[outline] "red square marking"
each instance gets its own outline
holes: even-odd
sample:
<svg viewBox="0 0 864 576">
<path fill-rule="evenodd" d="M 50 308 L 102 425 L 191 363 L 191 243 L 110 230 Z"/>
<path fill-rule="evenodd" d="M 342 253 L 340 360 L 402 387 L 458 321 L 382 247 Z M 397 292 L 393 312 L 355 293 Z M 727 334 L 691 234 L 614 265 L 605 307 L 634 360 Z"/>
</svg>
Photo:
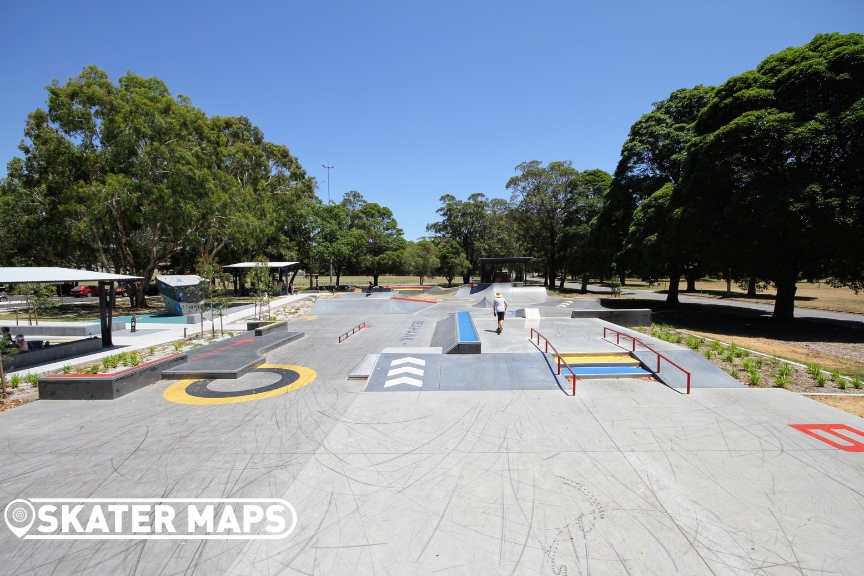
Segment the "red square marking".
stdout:
<svg viewBox="0 0 864 576">
<path fill-rule="evenodd" d="M 859 431 L 844 424 L 790 424 L 790 426 L 827 444 L 838 449 L 850 452 L 864 452 L 864 442 L 852 438 L 837 431 L 842 430 L 860 436 L 864 441 L 864 432 Z M 832 441 L 816 431 L 821 432 L 828 436 L 834 436 L 844 441 L 849 444 L 842 444 Z"/>
</svg>

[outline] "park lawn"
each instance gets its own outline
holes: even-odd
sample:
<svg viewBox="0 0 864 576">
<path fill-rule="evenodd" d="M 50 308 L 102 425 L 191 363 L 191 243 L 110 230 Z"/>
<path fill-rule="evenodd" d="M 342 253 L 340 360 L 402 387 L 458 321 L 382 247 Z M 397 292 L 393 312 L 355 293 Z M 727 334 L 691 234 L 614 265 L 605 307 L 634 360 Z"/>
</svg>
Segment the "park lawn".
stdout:
<svg viewBox="0 0 864 576">
<path fill-rule="evenodd" d="M 380 286 L 397 285 L 420 285 L 420 280 L 419 276 L 386 275 L 381 275 L 378 282 Z M 338 282 L 343 285 L 353 285 L 362 288 L 368 286 L 369 282 L 374 280 L 372 276 L 360 275 L 343 275 Z M 447 286 L 447 280 L 442 277 L 423 277 L 423 285 L 434 285 Z M 329 276 L 319 275 L 319 283 L 322 284 L 329 282 Z M 461 285 L 462 281 L 461 276 L 454 278 L 453 285 L 456 286 Z M 303 287 L 304 283 L 298 278 L 299 285 Z M 334 284 L 337 278 L 334 276 Z"/>
<path fill-rule="evenodd" d="M 864 314 L 864 293 L 856 293 L 848 288 L 834 288 L 823 282 L 816 283 L 798 282 L 797 287 L 795 307 L 852 313 Z M 696 282 L 696 292 L 680 292 L 692 296 L 702 296 L 712 298 L 726 298 L 726 284 L 725 280 L 702 279 Z M 759 294 L 754 298 L 748 298 L 745 293 L 733 282 L 731 293 L 731 298 L 736 300 L 773 305 L 776 292 L 773 287 Z M 627 279 L 627 288 L 652 291 L 665 293 L 668 286 L 666 280 L 649 287 L 647 283 L 638 279 Z M 686 286 L 682 279 L 681 288 Z"/>
</svg>

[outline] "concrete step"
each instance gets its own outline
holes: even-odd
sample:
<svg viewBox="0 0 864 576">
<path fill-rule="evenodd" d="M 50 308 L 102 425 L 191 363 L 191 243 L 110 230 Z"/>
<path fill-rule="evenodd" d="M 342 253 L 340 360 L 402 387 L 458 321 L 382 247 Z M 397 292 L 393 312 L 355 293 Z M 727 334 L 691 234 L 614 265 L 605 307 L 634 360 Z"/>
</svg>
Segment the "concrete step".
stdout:
<svg viewBox="0 0 864 576">
<path fill-rule="evenodd" d="M 637 366 L 575 366 L 571 365 L 572 372 L 568 370 L 565 366 L 562 366 L 562 375 L 569 375 L 574 373 L 578 379 L 601 378 L 630 378 L 647 376 L 651 376 L 651 373 Z"/>
</svg>

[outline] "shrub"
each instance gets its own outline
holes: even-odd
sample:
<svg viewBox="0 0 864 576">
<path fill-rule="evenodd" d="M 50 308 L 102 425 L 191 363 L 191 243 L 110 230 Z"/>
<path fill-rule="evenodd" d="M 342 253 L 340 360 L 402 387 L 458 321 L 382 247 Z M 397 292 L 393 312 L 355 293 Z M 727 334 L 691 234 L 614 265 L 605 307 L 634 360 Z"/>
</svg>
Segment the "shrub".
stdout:
<svg viewBox="0 0 864 576">
<path fill-rule="evenodd" d="M 702 352 L 703 356 L 707 359 L 709 360 L 713 358 L 715 354 L 715 353 L 712 349 L 708 348 L 704 350 L 702 350 Z"/>
<path fill-rule="evenodd" d="M 828 377 L 825 373 L 820 371 L 819 373 L 814 376 L 816 381 L 816 386 L 819 387 L 824 387 L 827 381 Z"/>
<path fill-rule="evenodd" d="M 741 348 L 734 344 L 730 344 L 730 349 L 733 353 L 735 357 L 746 357 L 750 355 L 750 352 Z"/>
<path fill-rule="evenodd" d="M 847 383 L 846 379 L 841 377 L 837 382 L 837 386 L 842 390 L 845 390 L 847 387 Z"/>
<path fill-rule="evenodd" d="M 788 377 L 783 376 L 779 374 L 775 376 L 775 383 L 777 387 L 782 388 L 787 388 L 791 382 Z"/>
<path fill-rule="evenodd" d="M 129 352 L 127 357 L 128 365 L 135 366 L 139 365 L 141 362 L 137 350 Z"/>
<path fill-rule="evenodd" d="M 724 347 L 721 343 L 717 341 L 713 341 L 710 346 L 711 348 L 714 352 L 719 353 L 723 351 Z"/>
<path fill-rule="evenodd" d="M 748 377 L 748 381 L 751 385 L 758 386 L 761 381 L 761 376 L 759 371 L 754 367 L 747 371 Z"/>
<path fill-rule="evenodd" d="M 723 358 L 726 362 L 730 363 L 734 363 L 736 357 L 733 350 L 727 349 L 723 354 Z"/>
<path fill-rule="evenodd" d="M 96 364 L 91 366 L 87 369 L 86 368 L 85 373 L 95 374 L 99 373 L 100 365 Z"/>
<path fill-rule="evenodd" d="M 686 345 L 690 348 L 696 350 L 700 349 L 705 342 L 704 338 L 702 338 L 691 336 L 686 336 Z"/>
<path fill-rule="evenodd" d="M 757 357 L 754 362 L 756 369 L 757 369 L 761 370 L 764 364 L 764 359 L 761 357 Z"/>
<path fill-rule="evenodd" d="M 754 363 L 752 359 L 748 358 L 747 358 L 742 361 L 741 365 L 744 370 L 749 372 L 754 369 Z"/>
<path fill-rule="evenodd" d="M 19 386 L 22 379 L 20 375 L 21 374 L 15 373 L 10 376 L 9 381 L 9 385 L 12 389 L 16 389 Z"/>
<path fill-rule="evenodd" d="M 67 364 L 63 366 L 62 369 L 63 374 L 70 374 L 72 370 L 72 369 L 71 365 Z"/>
<path fill-rule="evenodd" d="M 183 342 L 179 341 L 176 341 L 172 343 L 173 349 L 174 347 L 175 352 L 179 352 L 180 350 L 183 346 Z"/>
<path fill-rule="evenodd" d="M 148 349 L 148 351 L 149 355 L 153 355 L 155 352 L 155 346 L 150 346 Z"/>
<path fill-rule="evenodd" d="M 786 362 L 781 362 L 777 369 L 777 376 L 788 380 L 792 373 L 793 369 L 791 365 Z"/>
<path fill-rule="evenodd" d="M 832 370 L 830 373 L 831 380 L 835 383 L 839 383 L 843 378 L 838 370 Z"/>
<path fill-rule="evenodd" d="M 114 369 L 118 367 L 121 361 L 121 354 L 106 356 L 102 361 L 102 366 L 107 370 Z"/>
<path fill-rule="evenodd" d="M 821 367 L 817 364 L 809 361 L 806 365 L 807 372 L 811 375 L 815 377 L 822 373 Z"/>
<path fill-rule="evenodd" d="M 31 384 L 32 387 L 37 387 L 39 382 L 39 375 L 35 373 L 28 373 L 25 378 L 26 381 Z"/>
<path fill-rule="evenodd" d="M 852 379 L 852 384 L 855 389 L 861 389 L 862 385 L 861 379 L 857 377 L 856 377 Z"/>
</svg>

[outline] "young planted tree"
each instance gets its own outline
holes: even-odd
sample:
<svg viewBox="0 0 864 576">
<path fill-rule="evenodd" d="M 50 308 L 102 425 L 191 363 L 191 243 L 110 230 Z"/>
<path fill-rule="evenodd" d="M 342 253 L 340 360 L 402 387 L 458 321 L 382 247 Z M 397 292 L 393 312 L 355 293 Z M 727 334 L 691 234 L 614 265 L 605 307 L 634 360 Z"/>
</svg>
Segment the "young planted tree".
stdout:
<svg viewBox="0 0 864 576">
<path fill-rule="evenodd" d="M 269 261 L 264 257 L 259 257 L 256 261 L 256 265 L 249 271 L 248 276 L 255 297 L 256 315 L 257 319 L 263 319 L 265 303 L 269 303 L 269 292 L 271 287 Z"/>
</svg>

